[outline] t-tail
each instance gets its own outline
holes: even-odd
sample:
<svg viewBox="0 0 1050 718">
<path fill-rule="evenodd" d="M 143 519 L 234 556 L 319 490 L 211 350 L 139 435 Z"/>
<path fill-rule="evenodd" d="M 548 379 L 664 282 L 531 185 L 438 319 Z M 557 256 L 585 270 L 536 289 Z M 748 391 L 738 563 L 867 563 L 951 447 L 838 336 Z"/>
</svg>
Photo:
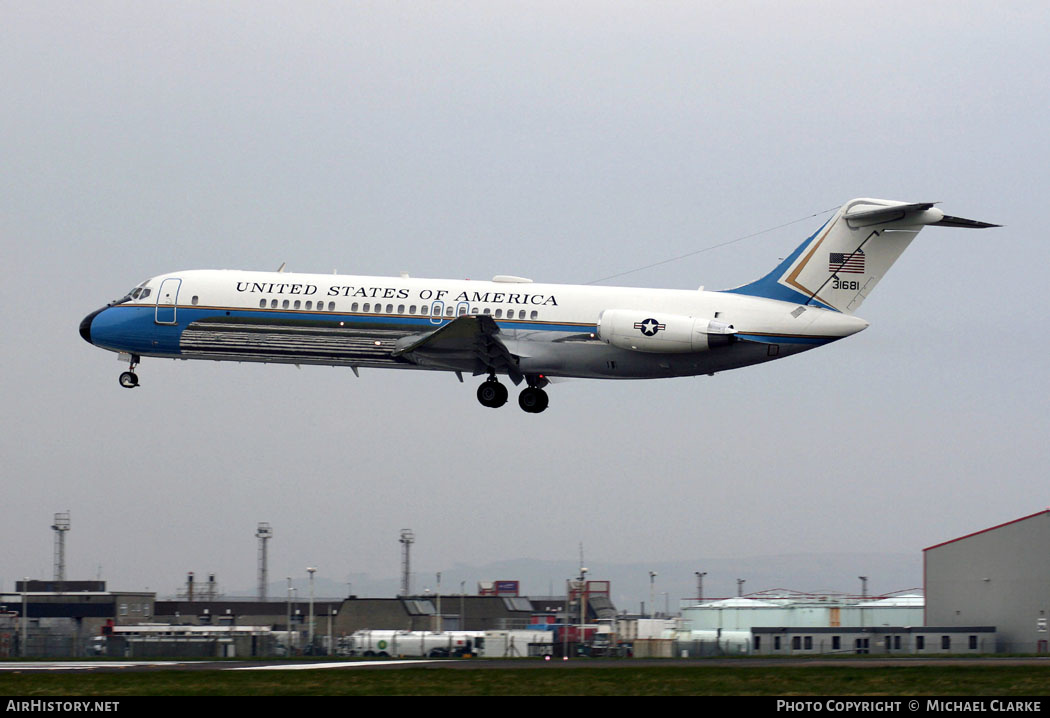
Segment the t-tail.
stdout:
<svg viewBox="0 0 1050 718">
<path fill-rule="evenodd" d="M 969 228 L 988 228 L 1000 225 L 947 216 L 932 203 L 907 203 L 876 199 L 854 199 L 842 206 L 831 219 L 766 276 L 748 284 L 724 291 L 823 307 L 849 314 L 854 313 L 922 228 L 927 225 Z"/>
</svg>

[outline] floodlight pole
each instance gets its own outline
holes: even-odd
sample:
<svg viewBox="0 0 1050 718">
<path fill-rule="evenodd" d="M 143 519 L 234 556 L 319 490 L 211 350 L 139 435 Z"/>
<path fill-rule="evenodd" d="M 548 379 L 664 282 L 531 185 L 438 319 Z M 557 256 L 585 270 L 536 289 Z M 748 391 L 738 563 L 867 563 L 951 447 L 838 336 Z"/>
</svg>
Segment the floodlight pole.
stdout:
<svg viewBox="0 0 1050 718">
<path fill-rule="evenodd" d="M 313 652 L 314 648 L 313 644 L 314 640 L 314 575 L 317 569 L 313 567 L 307 567 L 307 571 L 309 575 L 310 587 L 309 616 L 309 623 L 308 634 L 309 638 L 308 645 Z"/>
</svg>

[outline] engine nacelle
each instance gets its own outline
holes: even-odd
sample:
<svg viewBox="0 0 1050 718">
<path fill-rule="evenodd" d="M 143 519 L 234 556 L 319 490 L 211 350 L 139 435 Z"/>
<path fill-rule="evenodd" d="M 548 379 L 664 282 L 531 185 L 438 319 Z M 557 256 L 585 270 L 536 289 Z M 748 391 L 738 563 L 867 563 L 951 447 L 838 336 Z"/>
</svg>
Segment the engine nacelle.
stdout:
<svg viewBox="0 0 1050 718">
<path fill-rule="evenodd" d="M 598 320 L 598 336 L 602 341 L 619 348 L 652 353 L 688 353 L 705 351 L 715 347 L 728 345 L 736 331 L 733 326 L 717 320 L 658 312 L 613 309 L 603 311 Z"/>
</svg>

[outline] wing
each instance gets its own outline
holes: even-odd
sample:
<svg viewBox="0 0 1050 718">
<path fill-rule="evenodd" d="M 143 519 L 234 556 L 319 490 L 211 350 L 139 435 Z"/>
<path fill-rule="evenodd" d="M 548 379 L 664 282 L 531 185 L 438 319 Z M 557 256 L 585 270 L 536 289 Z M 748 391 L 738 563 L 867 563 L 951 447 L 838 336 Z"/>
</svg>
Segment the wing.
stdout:
<svg viewBox="0 0 1050 718">
<path fill-rule="evenodd" d="M 474 376 L 491 372 L 506 373 L 514 384 L 519 384 L 524 378 L 518 367 L 518 356 L 511 353 L 499 337 L 500 329 L 493 319 L 486 315 L 465 315 L 457 318 L 437 330 L 424 334 L 406 336 L 396 342 L 393 355 L 421 366 L 430 366 L 459 371 L 470 371 Z"/>
</svg>

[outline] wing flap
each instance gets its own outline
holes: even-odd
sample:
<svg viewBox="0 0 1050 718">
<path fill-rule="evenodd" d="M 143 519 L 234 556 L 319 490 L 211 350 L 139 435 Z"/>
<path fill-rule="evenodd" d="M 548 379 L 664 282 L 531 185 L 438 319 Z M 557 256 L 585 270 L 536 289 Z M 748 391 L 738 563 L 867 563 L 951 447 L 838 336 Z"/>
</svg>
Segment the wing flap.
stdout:
<svg viewBox="0 0 1050 718">
<path fill-rule="evenodd" d="M 475 375 L 493 372 L 506 373 L 516 385 L 524 378 L 518 367 L 518 357 L 510 352 L 498 336 L 501 330 L 493 319 L 486 315 L 465 315 L 457 318 L 440 328 L 427 334 L 404 337 L 396 342 L 393 355 L 423 366 L 432 366 L 461 371 L 469 371 Z"/>
</svg>

